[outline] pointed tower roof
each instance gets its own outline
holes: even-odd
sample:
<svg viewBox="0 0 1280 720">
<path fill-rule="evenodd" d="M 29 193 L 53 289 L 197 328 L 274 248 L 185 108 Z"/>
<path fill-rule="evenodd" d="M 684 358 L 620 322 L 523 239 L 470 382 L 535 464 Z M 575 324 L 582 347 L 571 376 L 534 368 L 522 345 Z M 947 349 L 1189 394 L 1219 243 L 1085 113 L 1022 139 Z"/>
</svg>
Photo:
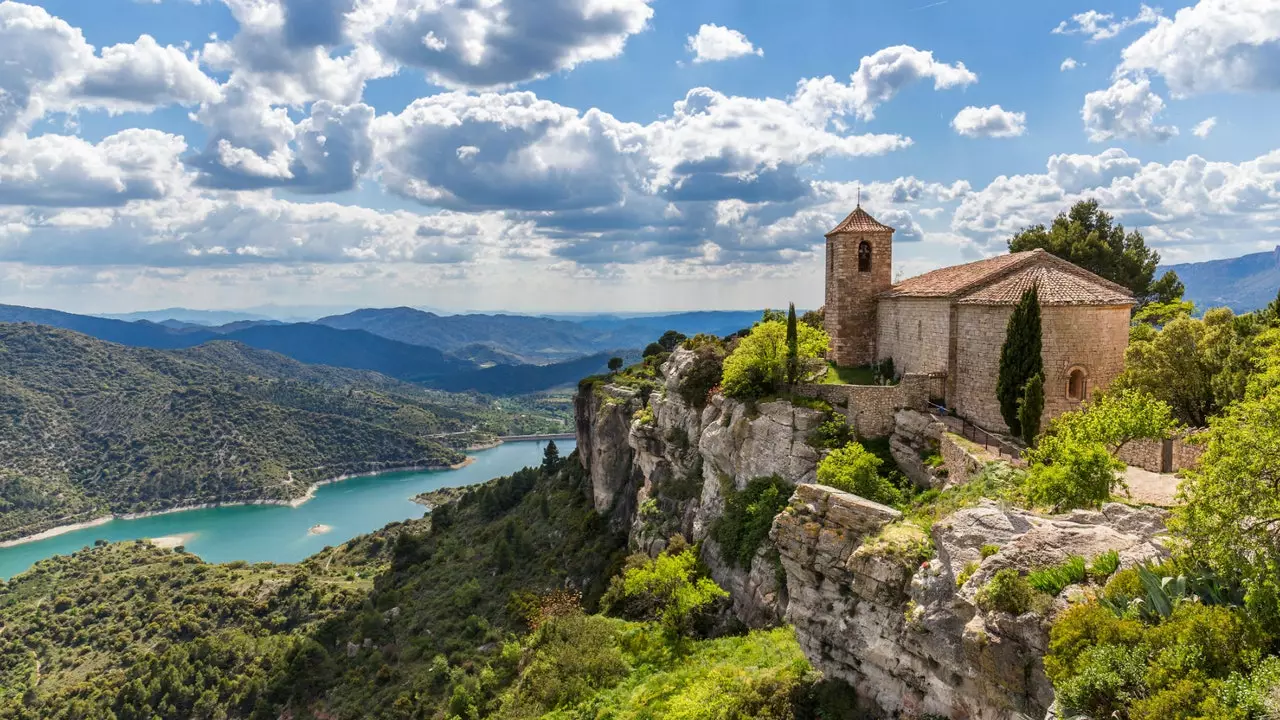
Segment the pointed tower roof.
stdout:
<svg viewBox="0 0 1280 720">
<path fill-rule="evenodd" d="M 828 237 L 835 234 L 854 232 L 895 232 L 894 228 L 885 225 L 876 220 L 859 206 L 832 230 L 825 235 Z"/>
</svg>

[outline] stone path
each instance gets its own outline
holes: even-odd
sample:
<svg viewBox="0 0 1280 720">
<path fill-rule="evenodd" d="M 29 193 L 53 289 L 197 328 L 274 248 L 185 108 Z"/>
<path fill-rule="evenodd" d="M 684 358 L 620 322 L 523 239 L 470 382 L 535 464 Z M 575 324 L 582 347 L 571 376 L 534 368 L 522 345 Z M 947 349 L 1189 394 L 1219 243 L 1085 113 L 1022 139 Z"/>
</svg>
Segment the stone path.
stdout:
<svg viewBox="0 0 1280 720">
<path fill-rule="evenodd" d="M 1180 479 L 1172 474 L 1161 474 L 1148 471 L 1138 467 L 1129 466 L 1124 473 L 1125 480 L 1128 485 L 1131 499 L 1135 502 L 1165 507 L 1171 507 L 1176 504 L 1176 493 Z"/>
</svg>

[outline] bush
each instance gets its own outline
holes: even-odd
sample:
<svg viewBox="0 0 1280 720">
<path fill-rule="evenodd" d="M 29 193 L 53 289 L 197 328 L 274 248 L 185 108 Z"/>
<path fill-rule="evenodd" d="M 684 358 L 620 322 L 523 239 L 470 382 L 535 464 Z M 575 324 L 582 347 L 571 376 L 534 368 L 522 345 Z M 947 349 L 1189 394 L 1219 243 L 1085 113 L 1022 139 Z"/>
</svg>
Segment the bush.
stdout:
<svg viewBox="0 0 1280 720">
<path fill-rule="evenodd" d="M 685 343 L 687 348 L 690 343 L 697 343 L 693 350 L 696 356 L 680 382 L 678 392 L 682 400 L 688 405 L 697 409 L 705 407 L 711 390 L 721 383 L 725 353 L 723 345 L 713 338 L 708 339 L 700 335 Z"/>
<path fill-rule="evenodd" d="M 629 619 L 658 622 L 670 635 L 681 636 L 689 634 L 696 616 L 720 598 L 727 597 L 728 593 L 698 572 L 698 560 L 693 550 L 673 542 L 670 551 L 680 547 L 680 552 L 667 552 L 653 559 L 638 554 L 629 558 L 625 571 L 611 580 L 609 589 L 601 599 L 602 608 L 607 612 L 621 615 Z"/>
<path fill-rule="evenodd" d="M 852 442 L 830 453 L 818 464 L 817 477 L 819 483 L 854 494 L 871 501 L 887 505 L 900 504 L 902 500 L 901 491 L 878 473 L 883 461 L 856 442 Z"/>
<path fill-rule="evenodd" d="M 757 324 L 725 360 L 721 385 L 726 395 L 741 399 L 756 399 L 779 391 L 786 377 L 787 354 L 787 325 L 785 320 L 769 320 Z M 829 338 L 825 332 L 804 324 L 797 326 L 797 356 L 802 370 L 825 355 L 829 345 Z"/>
<path fill-rule="evenodd" d="M 712 536 L 720 548 L 722 557 L 743 568 L 748 568 L 761 544 L 768 536 L 775 516 L 785 508 L 795 486 L 776 475 L 751 480 L 741 492 L 728 486 L 725 491 L 725 510 L 712 527 Z"/>
<path fill-rule="evenodd" d="M 1118 483 L 1117 468 L 1118 462 L 1102 445 L 1095 443 L 1064 443 L 1057 446 L 1058 452 L 1054 464 L 1033 464 L 1029 470 L 1027 480 L 1027 492 L 1029 500 L 1036 504 L 1050 507 L 1059 512 L 1080 508 L 1096 508 L 1110 498 L 1113 487 Z"/>
<path fill-rule="evenodd" d="M 1093 559 L 1088 568 L 1088 574 L 1095 582 L 1100 583 L 1106 582 L 1118 569 L 1120 560 L 1118 551 L 1112 550 L 1101 554 Z"/>
<path fill-rule="evenodd" d="M 1016 569 L 1006 568 L 998 571 L 978 592 L 975 599 L 979 607 L 985 610 L 1004 612 L 1017 616 L 1031 611 L 1033 596 L 1032 589 L 1027 580 Z"/>
<path fill-rule="evenodd" d="M 806 442 L 811 446 L 818 449 L 835 449 L 843 447 L 857 439 L 848 422 L 841 418 L 833 417 L 820 424 L 808 437 Z"/>
<path fill-rule="evenodd" d="M 985 560 L 985 559 L 994 555 L 1000 551 L 1000 546 L 993 544 L 985 544 L 980 549 L 981 558 Z"/>
</svg>

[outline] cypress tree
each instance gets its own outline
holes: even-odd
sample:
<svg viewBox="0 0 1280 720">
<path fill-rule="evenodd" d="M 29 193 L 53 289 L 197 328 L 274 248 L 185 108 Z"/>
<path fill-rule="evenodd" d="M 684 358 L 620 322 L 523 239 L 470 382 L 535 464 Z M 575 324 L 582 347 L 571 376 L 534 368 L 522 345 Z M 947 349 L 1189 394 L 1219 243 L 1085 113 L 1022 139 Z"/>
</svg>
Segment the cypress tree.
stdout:
<svg viewBox="0 0 1280 720">
<path fill-rule="evenodd" d="M 1019 436 L 1023 435 L 1019 414 L 1019 407 L 1029 380 L 1037 374 L 1043 375 L 1041 319 L 1037 288 L 1033 287 L 1025 291 L 1010 317 L 1006 330 L 1006 338 L 1002 346 L 996 390 L 1002 417 L 1012 433 Z"/>
<path fill-rule="evenodd" d="M 1021 426 L 1021 435 L 1023 439 L 1029 446 L 1034 444 L 1035 439 L 1039 433 L 1041 418 L 1045 404 L 1043 374 L 1037 373 L 1026 383 L 1023 395 L 1019 405 L 1019 418 Z"/>
<path fill-rule="evenodd" d="M 787 382 L 793 384 L 798 380 L 799 374 L 798 334 L 797 319 L 794 303 L 791 302 L 787 318 L 786 337 L 787 350 L 786 371 Z"/>
</svg>

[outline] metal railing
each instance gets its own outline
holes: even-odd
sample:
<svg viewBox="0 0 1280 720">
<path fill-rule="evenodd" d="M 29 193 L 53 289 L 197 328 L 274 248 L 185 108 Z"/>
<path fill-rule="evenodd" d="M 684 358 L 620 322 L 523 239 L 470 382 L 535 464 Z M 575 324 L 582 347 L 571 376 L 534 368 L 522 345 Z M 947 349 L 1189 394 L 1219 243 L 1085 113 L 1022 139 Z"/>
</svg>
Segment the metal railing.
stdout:
<svg viewBox="0 0 1280 720">
<path fill-rule="evenodd" d="M 978 426 L 967 419 L 954 414 L 945 407 L 929 402 L 931 416 L 948 427 L 950 431 L 985 448 L 1002 459 L 1006 458 L 1012 461 L 1020 461 L 1022 448 L 1009 442 L 1000 436 L 989 432 Z"/>
</svg>

